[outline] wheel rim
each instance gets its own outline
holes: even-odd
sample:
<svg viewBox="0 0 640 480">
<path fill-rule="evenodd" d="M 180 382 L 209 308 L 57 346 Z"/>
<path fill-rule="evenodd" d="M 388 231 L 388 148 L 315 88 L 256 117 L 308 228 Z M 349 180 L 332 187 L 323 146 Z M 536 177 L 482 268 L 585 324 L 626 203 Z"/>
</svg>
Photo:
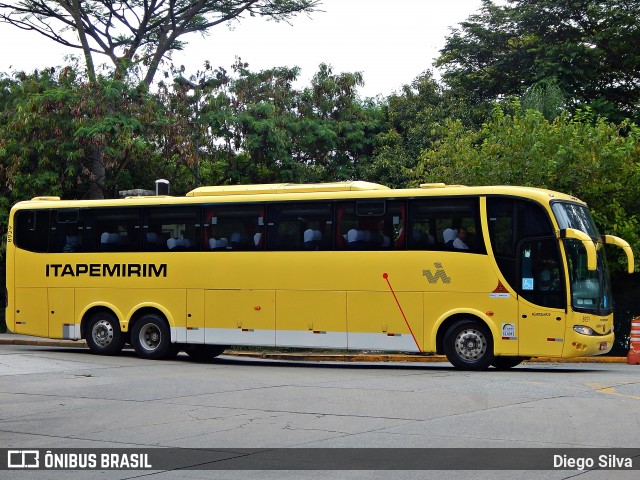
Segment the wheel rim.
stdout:
<svg viewBox="0 0 640 480">
<path fill-rule="evenodd" d="M 100 320 L 93 325 L 92 332 L 92 338 L 96 344 L 102 347 L 106 347 L 110 345 L 114 338 L 114 329 L 110 322 L 106 320 Z"/>
<path fill-rule="evenodd" d="M 144 324 L 139 333 L 139 343 L 145 350 L 149 351 L 153 351 L 157 349 L 160 344 L 162 340 L 162 334 L 158 326 L 152 323 Z"/>
<path fill-rule="evenodd" d="M 486 337 L 481 331 L 474 329 L 464 329 L 457 335 L 455 343 L 455 349 L 460 358 L 467 361 L 474 361 L 483 357 L 487 353 L 488 343 Z"/>
</svg>

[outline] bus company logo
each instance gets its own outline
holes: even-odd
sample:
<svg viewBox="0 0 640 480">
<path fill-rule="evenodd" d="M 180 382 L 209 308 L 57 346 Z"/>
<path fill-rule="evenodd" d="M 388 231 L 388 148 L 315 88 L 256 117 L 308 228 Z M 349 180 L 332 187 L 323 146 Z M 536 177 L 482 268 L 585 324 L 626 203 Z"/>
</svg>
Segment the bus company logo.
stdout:
<svg viewBox="0 0 640 480">
<path fill-rule="evenodd" d="M 435 272 L 436 273 L 432 273 L 432 271 L 427 269 L 423 270 L 423 276 L 427 279 L 430 284 L 436 284 L 441 279 L 443 283 L 447 284 L 451 283 L 451 279 L 446 273 L 442 266 L 442 264 L 438 262 L 434 262 Z"/>
<path fill-rule="evenodd" d="M 46 277 L 81 277 L 85 276 L 94 277 L 167 277 L 167 264 L 105 264 L 84 264 L 81 263 L 77 264 L 46 264 Z"/>
</svg>

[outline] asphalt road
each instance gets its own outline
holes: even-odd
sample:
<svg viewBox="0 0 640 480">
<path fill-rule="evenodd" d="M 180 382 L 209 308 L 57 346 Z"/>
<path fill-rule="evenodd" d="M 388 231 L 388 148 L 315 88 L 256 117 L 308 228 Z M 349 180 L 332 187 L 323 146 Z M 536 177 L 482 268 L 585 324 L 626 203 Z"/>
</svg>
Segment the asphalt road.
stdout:
<svg viewBox="0 0 640 480">
<path fill-rule="evenodd" d="M 183 354 L 173 361 L 144 361 L 129 351 L 114 357 L 93 356 L 86 349 L 0 344 L 0 447 L 15 449 L 45 448 L 124 448 L 171 447 L 212 449 L 301 447 L 308 448 L 514 448 L 640 448 L 640 367 L 617 363 L 529 363 L 509 371 L 463 372 L 454 370 L 448 363 L 363 363 L 266 360 L 223 356 L 205 365 L 192 362 Z M 637 471 L 579 471 L 574 469 L 535 471 L 393 471 L 117 471 L 0 471 L 0 478 L 90 478 L 113 479 L 148 478 L 155 480 L 214 478 L 234 479 L 337 478 L 437 478 L 556 479 L 577 478 L 581 480 L 638 478 Z"/>
</svg>

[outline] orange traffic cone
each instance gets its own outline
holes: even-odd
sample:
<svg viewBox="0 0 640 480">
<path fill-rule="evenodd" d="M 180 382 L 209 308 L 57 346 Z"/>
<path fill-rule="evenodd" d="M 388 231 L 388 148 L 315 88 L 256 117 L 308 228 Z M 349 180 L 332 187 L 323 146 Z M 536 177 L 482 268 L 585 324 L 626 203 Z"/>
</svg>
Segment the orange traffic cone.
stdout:
<svg viewBox="0 0 640 480">
<path fill-rule="evenodd" d="M 628 364 L 632 365 L 635 364 L 640 364 L 640 317 L 637 317 L 632 320 L 631 324 L 630 341 L 630 346 L 629 351 L 627 356 Z"/>
</svg>

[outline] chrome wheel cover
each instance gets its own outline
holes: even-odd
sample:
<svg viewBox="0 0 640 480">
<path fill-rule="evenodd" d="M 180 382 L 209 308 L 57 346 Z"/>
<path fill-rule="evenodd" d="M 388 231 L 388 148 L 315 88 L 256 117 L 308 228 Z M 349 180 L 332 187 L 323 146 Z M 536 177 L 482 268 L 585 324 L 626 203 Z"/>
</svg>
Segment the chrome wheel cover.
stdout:
<svg viewBox="0 0 640 480">
<path fill-rule="evenodd" d="M 114 329 L 112 324 L 107 320 L 99 320 L 93 325 L 91 333 L 92 340 L 96 343 L 95 344 L 101 347 L 105 347 L 109 346 L 112 342 L 114 338 Z"/>
<path fill-rule="evenodd" d="M 457 355 L 462 359 L 466 361 L 475 361 L 483 357 L 487 352 L 488 344 L 487 339 L 481 331 L 473 328 L 468 328 L 461 331 L 457 336 L 455 340 L 455 350 Z"/>
</svg>

